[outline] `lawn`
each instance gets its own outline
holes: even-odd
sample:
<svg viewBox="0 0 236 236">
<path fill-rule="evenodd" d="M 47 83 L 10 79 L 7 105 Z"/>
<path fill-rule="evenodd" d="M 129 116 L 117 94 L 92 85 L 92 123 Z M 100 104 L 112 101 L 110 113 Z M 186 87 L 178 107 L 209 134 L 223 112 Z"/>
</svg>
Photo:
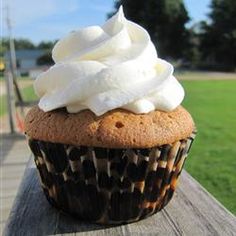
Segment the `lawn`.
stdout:
<svg viewBox="0 0 236 236">
<path fill-rule="evenodd" d="M 28 87 L 23 88 L 21 92 L 24 100 L 27 101 L 33 101 L 38 99 L 36 95 L 34 93 L 33 88 L 32 86 L 28 86 Z M 0 117 L 5 114 L 7 113 L 7 100 L 6 95 L 2 95 L 1 97 L 0 95 L 0 100 L 1 104 L 0 109 Z"/>
<path fill-rule="evenodd" d="M 186 93 L 185 99 L 183 104 L 190 112 L 194 118 L 198 131 L 196 139 L 185 166 L 188 172 L 195 178 L 213 195 L 227 208 L 236 215 L 236 128 L 236 80 L 224 80 L 230 77 L 228 75 L 222 76 L 223 80 L 207 80 L 209 78 L 220 75 L 208 74 L 186 73 L 184 74 L 177 74 L 177 78 L 192 79 L 196 79 L 200 76 L 204 76 L 206 80 L 183 80 L 181 82 L 185 89 Z M 36 99 L 32 87 L 23 88 L 23 94 L 24 98 L 29 100 Z M 6 107 L 0 110 L 0 114 L 2 114 L 2 110 L 6 111 Z"/>
<path fill-rule="evenodd" d="M 186 93 L 185 99 L 183 104 L 190 112 L 193 116 L 197 127 L 198 133 L 196 139 L 185 166 L 188 172 L 195 178 L 211 193 L 227 208 L 236 215 L 236 131 L 236 112 L 235 108 L 236 102 L 236 80 L 226 80 L 214 81 L 210 81 L 181 81 L 185 89 Z"/>
</svg>

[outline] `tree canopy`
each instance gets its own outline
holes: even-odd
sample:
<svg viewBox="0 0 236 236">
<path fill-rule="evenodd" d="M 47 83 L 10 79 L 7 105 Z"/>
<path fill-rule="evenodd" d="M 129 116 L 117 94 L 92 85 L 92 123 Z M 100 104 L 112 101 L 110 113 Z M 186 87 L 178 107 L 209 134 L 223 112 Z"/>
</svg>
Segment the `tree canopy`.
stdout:
<svg viewBox="0 0 236 236">
<path fill-rule="evenodd" d="M 41 42 L 37 45 L 38 50 L 39 49 L 50 50 L 52 50 L 53 47 L 56 42 L 57 41 L 43 41 Z"/>
<path fill-rule="evenodd" d="M 52 56 L 50 52 L 46 52 L 46 53 L 37 59 L 37 65 L 53 65 L 54 63 L 53 58 L 52 60 Z"/>
<path fill-rule="evenodd" d="M 163 57 L 169 57 L 177 59 L 184 57 L 185 52 L 189 46 L 189 36 L 188 32 L 185 27 L 185 24 L 189 21 L 189 17 L 182 0 L 145 0 L 147 1 L 139 0 L 117 0 L 114 5 L 116 10 L 115 12 L 108 14 L 109 17 L 116 12 L 120 5 L 123 5 L 125 15 L 128 19 L 133 21 L 141 25 L 148 31 L 150 35 L 152 40 L 156 46 L 159 55 Z"/>
<path fill-rule="evenodd" d="M 201 42 L 200 49 L 202 53 L 202 59 L 214 63 L 223 65 L 227 65 L 229 67 L 236 68 L 236 0 L 212 0 L 210 7 L 211 11 L 209 15 L 210 20 L 209 23 L 203 22 L 202 25 Z"/>
<path fill-rule="evenodd" d="M 22 38 L 18 39 L 14 39 L 15 47 L 16 50 L 27 49 L 33 50 L 34 49 L 41 49 L 45 51 L 45 54 L 41 56 L 41 57 L 37 59 L 37 64 L 40 65 L 51 65 L 54 63 L 52 59 L 51 52 L 52 49 L 56 41 L 43 41 L 36 45 L 34 43 L 27 39 L 23 39 Z M 7 38 L 3 38 L 1 39 L 0 50 L 0 58 L 3 62 L 3 59 L 5 52 L 9 50 L 9 39 Z"/>
<path fill-rule="evenodd" d="M 35 47 L 35 46 L 30 40 L 26 39 L 19 39 L 15 40 L 15 48 L 16 50 L 23 49 L 34 49 Z M 9 50 L 9 39 L 7 38 L 3 38 L 1 39 L 0 48 L 0 56 L 2 56 L 3 58 L 4 53 Z"/>
<path fill-rule="evenodd" d="M 28 39 L 20 38 L 16 38 L 18 39 L 14 39 L 15 47 L 16 50 L 27 49 L 42 49 L 46 51 L 51 51 L 56 41 L 43 41 L 38 44 L 37 45 L 32 42 Z M 1 54 L 0 55 L 3 56 L 6 51 L 9 50 L 9 39 L 7 38 L 3 38 L 1 39 L 0 50 Z"/>
</svg>

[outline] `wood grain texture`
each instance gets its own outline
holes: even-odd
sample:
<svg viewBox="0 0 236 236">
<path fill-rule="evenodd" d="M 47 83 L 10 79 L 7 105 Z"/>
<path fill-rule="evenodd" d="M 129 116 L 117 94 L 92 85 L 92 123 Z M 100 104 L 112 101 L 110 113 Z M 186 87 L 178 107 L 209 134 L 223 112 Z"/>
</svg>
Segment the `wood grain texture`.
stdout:
<svg viewBox="0 0 236 236">
<path fill-rule="evenodd" d="M 57 235 L 82 235 L 86 236 L 91 235 L 95 236 L 116 235 L 192 235 L 236 235 L 236 218 L 219 203 L 188 174 L 184 170 L 180 180 L 180 184 L 178 189 L 172 200 L 165 209 L 151 217 L 135 223 L 119 226 L 112 226 L 106 227 L 94 224 L 89 224 L 73 218 L 51 207 L 45 198 L 41 189 L 36 169 L 30 165 L 27 169 L 19 191 L 5 228 L 4 235 L 7 236 L 22 235 L 26 236 Z"/>
</svg>

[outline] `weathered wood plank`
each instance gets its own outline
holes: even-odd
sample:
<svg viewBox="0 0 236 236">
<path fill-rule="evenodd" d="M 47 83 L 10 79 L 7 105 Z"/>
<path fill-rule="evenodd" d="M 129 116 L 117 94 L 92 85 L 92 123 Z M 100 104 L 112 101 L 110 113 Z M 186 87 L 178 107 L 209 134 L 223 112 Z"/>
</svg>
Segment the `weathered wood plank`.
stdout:
<svg viewBox="0 0 236 236">
<path fill-rule="evenodd" d="M 2 134 L 0 140 L 0 184 L 0 217 L 1 215 L 0 235 L 2 235 L 2 232 L 12 207 L 12 205 L 17 194 L 17 190 L 21 182 L 22 177 L 24 173 L 26 165 L 29 159 L 30 151 L 26 144 L 25 136 L 21 135 L 15 134 L 8 135 L 10 134 Z"/>
<path fill-rule="evenodd" d="M 4 235 L 8 236 L 21 235 L 27 236 L 28 235 L 80 235 L 88 236 L 89 235 L 97 235 L 101 236 L 106 235 L 236 235 L 236 218 L 230 213 L 205 190 L 190 176 L 185 172 L 182 173 L 181 182 L 176 194 L 168 206 L 162 211 L 153 216 L 141 221 L 135 223 L 113 227 L 106 227 L 94 224 L 88 224 L 75 219 L 60 212 L 51 207 L 47 202 L 40 188 L 38 177 L 36 173 L 36 169 L 31 167 L 27 169 L 19 192 L 7 223 L 5 230 Z"/>
<path fill-rule="evenodd" d="M 169 206 L 164 210 L 168 215 L 168 217 L 174 221 L 178 228 L 182 229 L 187 235 L 192 235 L 193 228 L 197 235 L 236 235 L 236 218 L 217 201 L 204 189 L 187 173 L 185 172 L 182 177 L 180 187 L 177 192 L 175 196 L 175 200 L 171 202 Z"/>
</svg>

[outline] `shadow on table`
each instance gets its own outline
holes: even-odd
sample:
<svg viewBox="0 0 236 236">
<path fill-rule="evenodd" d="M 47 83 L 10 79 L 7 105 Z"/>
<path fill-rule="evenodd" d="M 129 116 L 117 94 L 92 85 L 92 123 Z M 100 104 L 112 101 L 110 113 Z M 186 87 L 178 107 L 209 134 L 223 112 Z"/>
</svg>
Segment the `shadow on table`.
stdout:
<svg viewBox="0 0 236 236">
<path fill-rule="evenodd" d="M 112 228 L 116 227 L 118 226 L 104 226 L 96 224 L 88 223 L 72 217 L 66 214 L 62 213 L 60 213 L 59 220 L 58 219 L 59 226 L 58 224 L 57 232 L 53 232 L 56 234 L 75 233 L 82 232 L 86 232 Z"/>
<path fill-rule="evenodd" d="M 36 168 L 27 168 L 21 185 L 12 210 L 9 217 L 5 228 L 4 235 L 12 235 L 12 232 L 18 232 L 18 235 L 25 235 L 25 231 L 29 235 L 48 235 L 63 234 L 85 232 L 92 231 L 103 230 L 116 227 L 117 226 L 104 226 L 96 224 L 89 224 L 86 222 L 81 221 L 68 215 L 63 212 L 59 211 L 50 205 L 46 199 L 41 188 L 37 172 Z"/>
</svg>

